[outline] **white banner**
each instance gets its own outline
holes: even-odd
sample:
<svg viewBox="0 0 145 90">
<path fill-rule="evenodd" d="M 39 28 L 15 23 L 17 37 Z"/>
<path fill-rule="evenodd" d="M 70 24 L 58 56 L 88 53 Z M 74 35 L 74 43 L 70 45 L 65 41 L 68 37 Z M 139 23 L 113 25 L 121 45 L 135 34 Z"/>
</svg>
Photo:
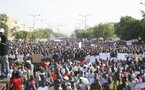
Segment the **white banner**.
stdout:
<svg viewBox="0 0 145 90">
<path fill-rule="evenodd" d="M 42 56 L 40 55 L 42 54 L 33 54 L 32 57 L 32 62 L 35 63 L 41 63 Z"/>
<path fill-rule="evenodd" d="M 98 55 L 94 56 L 91 56 L 89 55 L 85 57 L 85 60 L 91 62 L 91 63 L 95 63 L 97 58 L 98 61 L 99 60 L 99 56 Z"/>
<path fill-rule="evenodd" d="M 120 60 L 127 60 L 127 58 L 125 58 L 129 55 L 126 53 L 117 53 L 117 59 Z"/>
<path fill-rule="evenodd" d="M 127 41 L 126 44 L 126 45 L 131 46 L 132 44 L 132 42 L 131 41 Z"/>
<path fill-rule="evenodd" d="M 110 53 L 99 53 L 99 58 L 103 60 L 111 59 L 110 58 Z"/>
</svg>

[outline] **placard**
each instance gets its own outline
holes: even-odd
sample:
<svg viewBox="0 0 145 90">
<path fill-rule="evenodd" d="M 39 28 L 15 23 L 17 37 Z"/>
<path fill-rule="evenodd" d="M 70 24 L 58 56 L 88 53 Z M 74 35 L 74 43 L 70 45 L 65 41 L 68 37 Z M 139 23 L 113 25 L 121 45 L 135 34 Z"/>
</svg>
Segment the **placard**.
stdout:
<svg viewBox="0 0 145 90">
<path fill-rule="evenodd" d="M 98 55 L 96 56 L 91 56 L 89 55 L 85 57 L 85 60 L 89 62 L 94 63 L 96 62 L 96 59 L 99 60 L 99 56 Z"/>
<path fill-rule="evenodd" d="M 41 63 L 42 56 L 40 55 L 42 54 L 33 54 L 32 57 L 32 62 L 35 63 Z"/>
<path fill-rule="evenodd" d="M 126 53 L 117 53 L 117 59 L 120 60 L 127 60 L 127 58 L 125 58 L 129 55 Z"/>
<path fill-rule="evenodd" d="M 132 42 L 131 41 L 127 41 L 126 44 L 126 45 L 131 46 L 132 44 Z"/>
<path fill-rule="evenodd" d="M 110 58 L 110 53 L 99 53 L 99 58 L 103 60 L 111 59 Z"/>
</svg>

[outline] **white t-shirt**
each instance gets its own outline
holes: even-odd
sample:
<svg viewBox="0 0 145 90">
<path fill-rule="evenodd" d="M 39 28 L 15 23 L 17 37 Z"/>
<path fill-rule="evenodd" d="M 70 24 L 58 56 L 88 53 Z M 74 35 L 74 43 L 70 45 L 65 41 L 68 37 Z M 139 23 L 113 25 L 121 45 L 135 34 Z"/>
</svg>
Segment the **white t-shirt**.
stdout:
<svg viewBox="0 0 145 90">
<path fill-rule="evenodd" d="M 40 87 L 36 90 L 48 90 L 50 89 L 46 86 L 44 87 Z"/>
</svg>

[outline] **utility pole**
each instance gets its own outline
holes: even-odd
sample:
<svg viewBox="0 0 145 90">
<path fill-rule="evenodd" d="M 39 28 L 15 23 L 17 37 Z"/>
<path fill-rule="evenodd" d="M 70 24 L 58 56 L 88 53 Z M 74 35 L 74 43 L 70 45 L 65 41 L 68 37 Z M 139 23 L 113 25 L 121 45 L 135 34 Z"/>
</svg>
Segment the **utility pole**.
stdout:
<svg viewBox="0 0 145 90">
<path fill-rule="evenodd" d="M 37 16 L 40 16 L 40 14 L 28 14 L 33 17 L 33 32 L 35 28 L 35 20 Z"/>
<path fill-rule="evenodd" d="M 92 14 L 89 14 L 85 15 L 78 15 L 84 18 L 83 22 L 84 26 L 84 29 L 87 29 L 87 17 L 91 15 Z"/>
</svg>

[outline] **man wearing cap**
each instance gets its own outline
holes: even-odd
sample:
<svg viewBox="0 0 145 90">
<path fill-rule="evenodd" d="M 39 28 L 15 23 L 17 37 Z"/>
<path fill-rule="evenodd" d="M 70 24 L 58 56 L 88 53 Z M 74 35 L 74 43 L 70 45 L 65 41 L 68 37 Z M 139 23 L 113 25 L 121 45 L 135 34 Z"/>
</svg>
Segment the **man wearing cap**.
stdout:
<svg viewBox="0 0 145 90">
<path fill-rule="evenodd" d="M 9 67 L 8 54 L 8 47 L 6 43 L 7 39 L 5 35 L 2 33 L 4 33 L 4 29 L 2 27 L 0 30 L 0 55 L 1 69 L 1 73 L 2 77 L 7 77 L 9 71 Z"/>
</svg>

